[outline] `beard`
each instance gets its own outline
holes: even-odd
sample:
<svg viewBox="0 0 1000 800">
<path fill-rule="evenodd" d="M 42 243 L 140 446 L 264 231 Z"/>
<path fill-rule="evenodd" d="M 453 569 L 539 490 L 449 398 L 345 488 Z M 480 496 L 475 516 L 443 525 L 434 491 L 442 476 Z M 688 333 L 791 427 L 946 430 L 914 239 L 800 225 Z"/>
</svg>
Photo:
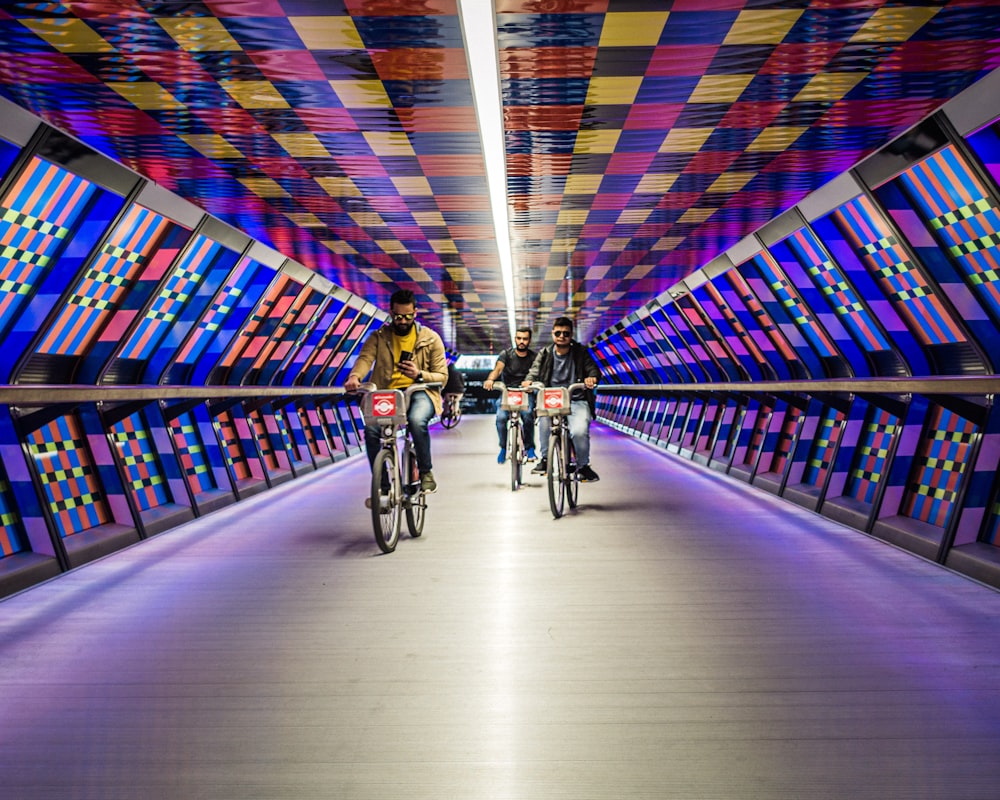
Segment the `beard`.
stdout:
<svg viewBox="0 0 1000 800">
<path fill-rule="evenodd" d="M 399 323 L 394 322 L 392 327 L 395 334 L 399 336 L 405 336 L 410 332 L 414 325 L 414 321 L 407 322 Z"/>
</svg>

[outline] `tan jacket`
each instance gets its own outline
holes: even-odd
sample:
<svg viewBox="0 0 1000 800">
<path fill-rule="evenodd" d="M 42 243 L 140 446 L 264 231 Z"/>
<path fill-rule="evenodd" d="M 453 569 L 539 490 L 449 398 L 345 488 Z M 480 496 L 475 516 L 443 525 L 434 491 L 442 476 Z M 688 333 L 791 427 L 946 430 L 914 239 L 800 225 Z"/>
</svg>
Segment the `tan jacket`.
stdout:
<svg viewBox="0 0 1000 800">
<path fill-rule="evenodd" d="M 391 323 L 387 323 L 367 337 L 361 348 L 358 358 L 348 375 L 362 382 L 371 371 L 370 379 L 380 390 L 388 387 L 394 367 L 392 341 L 393 334 Z M 446 384 L 448 377 L 446 354 L 442 339 L 435 331 L 415 322 L 416 332 L 413 359 L 418 369 L 423 372 L 423 382 Z M 430 388 L 428 394 L 438 415 L 442 409 L 441 392 L 439 388 Z"/>
</svg>

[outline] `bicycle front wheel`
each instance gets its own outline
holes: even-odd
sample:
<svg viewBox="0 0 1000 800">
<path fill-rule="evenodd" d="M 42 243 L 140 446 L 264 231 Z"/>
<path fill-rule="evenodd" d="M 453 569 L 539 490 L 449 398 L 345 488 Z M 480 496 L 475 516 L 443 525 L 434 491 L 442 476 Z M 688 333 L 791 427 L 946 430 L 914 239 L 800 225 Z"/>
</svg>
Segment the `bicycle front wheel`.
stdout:
<svg viewBox="0 0 1000 800">
<path fill-rule="evenodd" d="M 521 430 L 518 424 L 509 425 L 508 434 L 508 456 L 511 468 L 511 488 L 514 492 L 521 486 L 522 478 L 523 452 L 523 444 L 521 438 Z"/>
<path fill-rule="evenodd" d="M 401 488 L 396 463 L 396 452 L 391 449 L 382 449 L 376 456 L 373 464 L 371 490 L 371 509 L 374 533 L 377 544 L 384 553 L 391 553 L 395 548 L 398 541 L 401 524 Z"/>
<path fill-rule="evenodd" d="M 409 441 L 404 453 L 403 473 L 406 477 L 405 496 L 405 509 L 408 531 L 413 538 L 421 537 L 423 531 L 426 508 L 426 494 L 420 489 L 420 477 L 414 447 Z"/>
<path fill-rule="evenodd" d="M 459 404 L 449 400 L 446 403 L 441 416 L 441 425 L 447 429 L 453 428 L 458 424 L 460 417 L 460 409 Z"/>
<path fill-rule="evenodd" d="M 550 508 L 555 519 L 560 518 L 564 514 L 566 484 L 564 479 L 566 462 L 565 453 L 565 441 L 560 430 L 553 429 L 551 433 L 548 451 L 548 468 L 547 473 Z"/>
</svg>

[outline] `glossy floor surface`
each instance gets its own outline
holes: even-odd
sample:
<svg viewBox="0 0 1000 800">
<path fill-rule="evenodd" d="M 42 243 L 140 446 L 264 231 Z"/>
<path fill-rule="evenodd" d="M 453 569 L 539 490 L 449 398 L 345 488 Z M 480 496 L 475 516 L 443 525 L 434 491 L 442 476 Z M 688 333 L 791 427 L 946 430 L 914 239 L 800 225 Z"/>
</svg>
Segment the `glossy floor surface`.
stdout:
<svg viewBox="0 0 1000 800">
<path fill-rule="evenodd" d="M 394 554 L 379 555 L 362 501 L 369 470 L 361 457 L 281 487 L 0 602 L 0 783 L 6 798 L 306 799 L 317 798 L 495 799 L 679 798 L 684 800 L 841 798 L 997 798 L 1000 794 L 1000 593 L 597 425 L 592 460 L 603 480 L 582 487 L 578 512 L 553 521 L 539 478 L 512 494 L 506 469 L 496 465 L 492 417 L 467 417 L 455 430 L 433 432 L 438 481 L 424 538 L 403 538 Z"/>
</svg>

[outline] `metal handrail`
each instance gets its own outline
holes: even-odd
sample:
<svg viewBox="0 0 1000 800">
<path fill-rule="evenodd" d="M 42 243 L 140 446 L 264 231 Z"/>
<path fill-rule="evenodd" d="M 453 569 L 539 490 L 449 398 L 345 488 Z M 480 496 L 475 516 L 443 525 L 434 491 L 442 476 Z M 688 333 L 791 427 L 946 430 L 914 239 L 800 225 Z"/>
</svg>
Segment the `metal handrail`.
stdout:
<svg viewBox="0 0 1000 800">
<path fill-rule="evenodd" d="M 805 394 L 830 393 L 864 394 L 985 395 L 1000 393 L 1000 375 L 978 376 L 963 376 L 946 377 L 852 378 L 742 382 L 721 382 L 658 384 L 606 384 L 597 386 L 596 392 L 607 394 L 653 394 L 678 393 L 801 393 Z"/>
<path fill-rule="evenodd" d="M 0 403 L 15 406 L 37 406 L 68 403 L 150 401 L 182 399 L 215 399 L 323 397 L 337 397 L 345 394 L 343 387 L 285 386 L 165 385 L 133 385 L 91 386 L 76 384 L 23 384 L 19 385 L 0 385 Z"/>
</svg>

